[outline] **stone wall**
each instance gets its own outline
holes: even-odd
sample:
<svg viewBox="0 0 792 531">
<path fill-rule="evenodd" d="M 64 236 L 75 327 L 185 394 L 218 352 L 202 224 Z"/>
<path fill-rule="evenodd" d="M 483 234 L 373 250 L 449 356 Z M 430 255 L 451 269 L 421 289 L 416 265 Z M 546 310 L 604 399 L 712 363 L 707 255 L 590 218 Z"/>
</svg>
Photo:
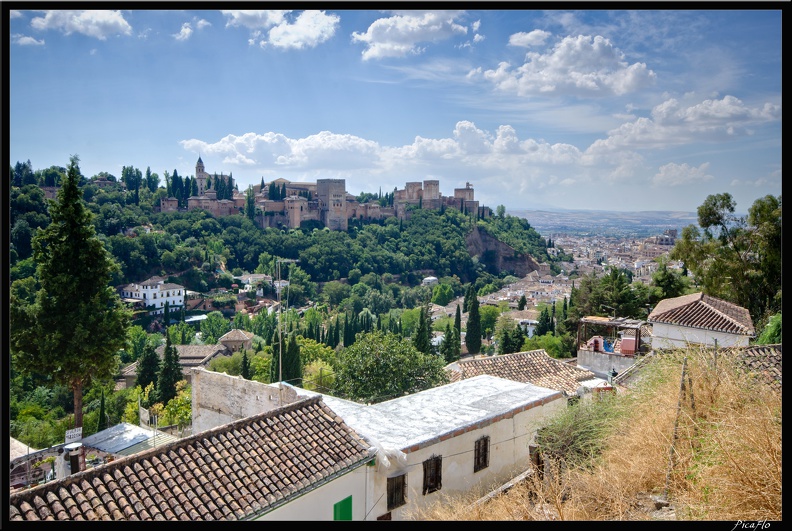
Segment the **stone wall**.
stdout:
<svg viewBox="0 0 792 531">
<path fill-rule="evenodd" d="M 240 419 L 265 412 L 278 407 L 279 399 L 283 398 L 283 405 L 296 401 L 296 393 L 292 387 L 284 385 L 281 392 L 276 384 L 268 385 L 234 376 L 210 371 L 195 367 L 192 371 L 192 429 L 195 434 Z"/>
</svg>

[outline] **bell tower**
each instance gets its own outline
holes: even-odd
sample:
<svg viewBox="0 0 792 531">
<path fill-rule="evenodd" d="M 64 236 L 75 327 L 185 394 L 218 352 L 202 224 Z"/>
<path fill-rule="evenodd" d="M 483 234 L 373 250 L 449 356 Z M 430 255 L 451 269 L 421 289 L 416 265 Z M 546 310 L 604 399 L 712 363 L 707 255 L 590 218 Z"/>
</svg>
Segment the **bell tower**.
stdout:
<svg viewBox="0 0 792 531">
<path fill-rule="evenodd" d="M 198 195 L 203 197 L 206 186 L 206 181 L 208 176 L 205 171 L 204 164 L 199 154 L 199 157 L 196 166 L 195 177 L 197 182 L 198 190 Z"/>
</svg>

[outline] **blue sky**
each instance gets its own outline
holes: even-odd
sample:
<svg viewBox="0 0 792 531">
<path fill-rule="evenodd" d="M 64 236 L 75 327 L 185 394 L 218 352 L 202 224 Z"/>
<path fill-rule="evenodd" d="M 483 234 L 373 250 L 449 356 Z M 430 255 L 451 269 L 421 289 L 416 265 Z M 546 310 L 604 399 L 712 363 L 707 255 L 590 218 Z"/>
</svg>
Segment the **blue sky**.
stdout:
<svg viewBox="0 0 792 531">
<path fill-rule="evenodd" d="M 122 165 L 193 176 L 199 154 L 209 173 L 232 173 L 240 188 L 281 177 L 297 182 L 342 177 L 349 193 L 390 191 L 408 182 L 438 179 L 443 196 L 470 182 L 481 204 L 517 209 L 668 210 L 694 211 L 710 194 L 730 192 L 742 213 L 760 196 L 781 194 L 781 10 L 533 10 L 387 11 L 334 9 L 329 1 L 325 10 L 251 11 L 196 10 L 8 11 L 9 44 L 10 163 L 30 160 L 34 169 L 68 165 L 70 155 L 77 154 L 86 177 L 105 171 L 120 177 Z"/>
</svg>

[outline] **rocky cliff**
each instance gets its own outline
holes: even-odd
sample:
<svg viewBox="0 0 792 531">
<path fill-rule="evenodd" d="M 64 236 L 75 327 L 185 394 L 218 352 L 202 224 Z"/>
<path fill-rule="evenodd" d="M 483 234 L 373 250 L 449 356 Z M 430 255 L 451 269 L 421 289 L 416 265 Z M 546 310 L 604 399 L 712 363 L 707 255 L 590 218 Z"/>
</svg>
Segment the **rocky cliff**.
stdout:
<svg viewBox="0 0 792 531">
<path fill-rule="evenodd" d="M 466 238 L 467 249 L 470 255 L 478 257 L 479 261 L 484 264 L 488 272 L 496 275 L 504 270 L 518 277 L 523 277 L 532 271 L 540 269 L 538 262 L 531 256 L 517 251 L 506 243 L 500 241 L 476 225 Z"/>
</svg>

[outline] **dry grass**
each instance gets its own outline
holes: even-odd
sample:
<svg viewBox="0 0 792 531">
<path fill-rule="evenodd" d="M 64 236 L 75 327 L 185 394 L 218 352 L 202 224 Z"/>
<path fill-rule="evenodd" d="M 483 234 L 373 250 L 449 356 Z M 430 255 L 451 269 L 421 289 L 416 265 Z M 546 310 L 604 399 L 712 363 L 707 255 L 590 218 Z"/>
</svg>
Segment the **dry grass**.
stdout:
<svg viewBox="0 0 792 531">
<path fill-rule="evenodd" d="M 413 518 L 423 520 L 653 520 L 651 501 L 646 503 L 650 494 L 665 497 L 672 503 L 677 520 L 781 520 L 781 394 L 755 380 L 739 368 L 732 355 L 720 355 L 714 364 L 712 351 L 689 349 L 657 357 L 638 387 L 618 398 L 620 405 L 629 409 L 627 415 L 616 415 L 600 455 L 583 466 L 562 466 L 546 463 L 546 477 L 541 482 L 535 475 L 507 492 L 476 506 L 471 499 L 446 499 Z M 688 359 L 684 394 L 679 391 L 684 357 Z"/>
</svg>

